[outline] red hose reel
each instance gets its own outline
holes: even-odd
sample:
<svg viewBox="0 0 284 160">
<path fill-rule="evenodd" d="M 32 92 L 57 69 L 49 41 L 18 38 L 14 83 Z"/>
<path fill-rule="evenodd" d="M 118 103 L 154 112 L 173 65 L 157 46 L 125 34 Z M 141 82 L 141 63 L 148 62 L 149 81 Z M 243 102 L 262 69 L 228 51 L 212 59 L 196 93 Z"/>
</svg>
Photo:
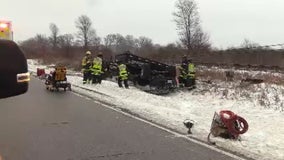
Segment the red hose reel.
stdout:
<svg viewBox="0 0 284 160">
<path fill-rule="evenodd" d="M 215 112 L 213 118 L 210 130 L 210 132 L 208 135 L 207 139 L 209 143 L 214 145 L 215 143 L 210 140 L 210 136 L 212 135 L 215 137 L 221 137 L 227 139 L 232 139 L 237 140 L 240 134 L 243 134 L 248 131 L 249 126 L 247 122 L 243 117 L 239 116 L 233 112 L 228 110 L 223 110 L 219 112 L 220 113 Z"/>
<path fill-rule="evenodd" d="M 233 135 L 238 137 L 241 134 L 243 134 L 247 132 L 248 128 L 249 127 L 247 122 L 244 118 L 239 116 L 231 111 L 227 110 L 223 110 L 219 112 L 220 118 L 221 120 L 228 129 L 229 133 L 231 133 Z"/>
</svg>

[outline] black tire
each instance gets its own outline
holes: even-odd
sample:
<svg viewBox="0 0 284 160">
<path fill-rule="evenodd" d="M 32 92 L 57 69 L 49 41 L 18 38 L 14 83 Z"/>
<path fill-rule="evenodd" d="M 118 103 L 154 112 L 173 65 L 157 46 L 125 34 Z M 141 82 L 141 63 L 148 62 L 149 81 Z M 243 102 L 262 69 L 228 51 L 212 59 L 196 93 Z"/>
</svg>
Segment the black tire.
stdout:
<svg viewBox="0 0 284 160">
<path fill-rule="evenodd" d="M 164 76 L 160 75 L 156 77 L 150 82 L 150 88 L 153 92 L 154 93 L 160 95 L 164 94 L 168 94 L 170 91 L 170 89 L 168 85 L 166 84 L 167 80 Z"/>
</svg>

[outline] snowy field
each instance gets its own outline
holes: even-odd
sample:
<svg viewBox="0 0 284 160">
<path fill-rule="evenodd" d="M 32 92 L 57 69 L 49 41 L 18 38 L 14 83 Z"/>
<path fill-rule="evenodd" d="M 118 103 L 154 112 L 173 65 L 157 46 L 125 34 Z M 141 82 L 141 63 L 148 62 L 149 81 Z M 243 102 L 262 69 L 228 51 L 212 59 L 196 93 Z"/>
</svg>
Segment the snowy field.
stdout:
<svg viewBox="0 0 284 160">
<path fill-rule="evenodd" d="M 197 89 L 191 92 L 183 91 L 178 91 L 165 96 L 159 96 L 147 93 L 133 87 L 129 89 L 120 89 L 116 83 L 109 81 L 103 81 L 101 85 L 82 85 L 82 79 L 79 73 L 72 72 L 68 77 L 68 81 L 72 84 L 72 89 L 76 92 L 91 97 L 97 101 L 112 104 L 112 107 L 118 108 L 136 115 L 148 120 L 175 130 L 182 133 L 186 134 L 187 130 L 182 123 L 186 119 L 190 119 L 195 122 L 191 136 L 203 141 L 207 141 L 207 136 L 209 132 L 214 112 L 225 109 L 230 110 L 243 117 L 249 122 L 249 128 L 248 132 L 241 136 L 241 141 L 226 140 L 221 138 L 211 138 L 219 146 L 258 160 L 268 160 L 266 159 L 280 160 L 284 159 L 284 111 L 283 107 L 284 97 L 284 87 L 282 86 L 260 83 L 262 84 L 254 84 L 244 87 L 239 83 L 232 83 L 216 82 L 209 84 L 201 82 L 197 84 Z M 36 68 L 46 68 L 46 66 L 41 66 L 34 61 L 28 60 L 30 71 L 36 72 Z"/>
</svg>

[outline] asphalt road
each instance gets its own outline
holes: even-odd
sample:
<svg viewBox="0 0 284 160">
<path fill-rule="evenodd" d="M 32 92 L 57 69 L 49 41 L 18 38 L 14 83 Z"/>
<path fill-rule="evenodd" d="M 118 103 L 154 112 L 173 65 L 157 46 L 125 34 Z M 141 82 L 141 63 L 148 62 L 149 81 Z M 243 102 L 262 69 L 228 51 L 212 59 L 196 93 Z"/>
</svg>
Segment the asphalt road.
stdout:
<svg viewBox="0 0 284 160">
<path fill-rule="evenodd" d="M 28 93 L 17 97 L 0 100 L 0 154 L 4 160 L 231 160 L 232 158 L 189 141 L 152 126 L 143 122 L 129 117 L 102 106 L 92 101 L 76 95 L 71 92 L 66 92 L 54 93 L 46 91 L 42 82 L 34 79 L 32 79 Z"/>
</svg>

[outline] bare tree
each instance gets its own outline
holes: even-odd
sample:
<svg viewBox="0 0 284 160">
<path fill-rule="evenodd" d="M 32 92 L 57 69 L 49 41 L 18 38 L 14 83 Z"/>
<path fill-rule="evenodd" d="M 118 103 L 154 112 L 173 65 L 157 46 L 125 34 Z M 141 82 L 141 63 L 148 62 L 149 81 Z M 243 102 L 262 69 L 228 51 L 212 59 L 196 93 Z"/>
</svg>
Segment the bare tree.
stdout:
<svg viewBox="0 0 284 160">
<path fill-rule="evenodd" d="M 131 53 L 135 53 L 138 47 L 138 43 L 136 42 L 138 42 L 133 35 L 126 35 L 125 38 L 126 46 L 127 50 L 133 52 Z"/>
<path fill-rule="evenodd" d="M 250 49 L 254 49 L 259 48 L 257 49 L 261 48 L 259 44 L 256 43 L 249 40 L 250 39 L 245 38 L 241 45 L 240 46 L 241 48 Z"/>
<path fill-rule="evenodd" d="M 211 47 L 210 41 L 209 39 L 209 35 L 207 33 L 203 32 L 201 28 L 200 27 L 196 29 L 193 34 L 192 39 L 193 43 L 192 44 L 192 50 L 197 51 L 202 51 L 206 50 L 205 51 L 210 49 Z"/>
<path fill-rule="evenodd" d="M 105 46 L 109 49 L 110 49 L 116 54 L 126 52 L 124 51 L 128 50 L 127 43 L 126 39 L 120 34 L 110 34 L 108 35 L 104 38 L 104 40 Z"/>
<path fill-rule="evenodd" d="M 28 39 L 24 41 L 20 42 L 21 47 L 26 53 L 27 51 L 28 56 L 34 56 L 38 57 L 38 56 L 42 58 L 45 54 L 49 53 L 49 49 L 53 46 L 50 46 L 49 40 L 46 36 L 41 34 L 37 34 L 36 36 Z"/>
<path fill-rule="evenodd" d="M 65 34 L 58 37 L 58 43 L 60 48 L 69 48 L 73 46 L 74 44 L 74 36 L 71 34 Z"/>
<path fill-rule="evenodd" d="M 152 53 L 154 50 L 154 46 L 152 40 L 152 39 L 145 37 L 141 36 L 143 37 L 140 37 L 137 39 L 138 43 L 138 52 L 137 54 L 145 56 L 143 55 L 147 55 L 152 54 Z"/>
<path fill-rule="evenodd" d="M 76 27 L 78 30 L 78 39 L 83 45 L 85 49 L 88 49 L 89 45 L 90 45 L 91 41 L 96 35 L 95 29 L 92 28 L 92 23 L 91 19 L 87 16 L 85 15 L 81 15 L 75 22 Z"/>
<path fill-rule="evenodd" d="M 152 39 L 145 37 L 142 36 L 138 38 L 133 37 L 135 36 L 130 35 L 126 35 L 125 37 L 120 34 L 108 34 L 104 39 L 104 43 L 106 48 L 111 50 L 114 54 L 117 54 L 122 53 L 126 51 L 130 51 L 130 52 L 142 55 L 151 54 L 155 48 L 153 43 L 152 40 Z"/>
<path fill-rule="evenodd" d="M 153 47 L 153 44 L 152 39 L 145 37 L 141 36 L 143 37 L 139 37 L 138 42 L 139 48 Z"/>
<path fill-rule="evenodd" d="M 193 0 L 178 0 L 176 3 L 176 10 L 173 14 L 174 18 L 174 22 L 175 20 L 177 27 L 178 32 L 179 30 L 180 39 L 183 45 L 186 47 L 188 54 L 194 50 L 192 49 L 198 49 L 197 46 L 204 45 L 208 45 L 210 46 L 209 42 L 209 38 L 207 34 L 203 33 L 203 32 L 200 25 L 200 19 L 196 2 Z"/>
<path fill-rule="evenodd" d="M 42 51 L 43 53 L 47 53 L 45 52 L 50 48 L 50 44 L 47 37 L 46 36 L 41 34 L 37 34 L 34 38 L 36 43 L 37 50 Z"/>
<path fill-rule="evenodd" d="M 116 40 L 116 35 L 114 34 L 108 34 L 104 39 L 104 45 L 108 48 L 110 48 L 115 44 Z"/>
<path fill-rule="evenodd" d="M 66 57 L 70 57 L 72 49 L 72 47 L 74 44 L 74 36 L 71 34 L 65 34 L 58 37 L 59 44 L 58 42 L 60 48 L 63 50 L 64 54 Z"/>
<path fill-rule="evenodd" d="M 90 40 L 90 45 L 92 46 L 92 50 L 98 51 L 101 50 L 101 41 L 102 41 L 100 37 L 96 36 L 92 36 Z"/>
<path fill-rule="evenodd" d="M 54 48 L 56 48 L 58 43 L 58 39 L 59 29 L 56 24 L 52 23 L 50 23 L 49 28 L 51 32 L 51 35 L 50 40 L 53 47 Z"/>
</svg>

